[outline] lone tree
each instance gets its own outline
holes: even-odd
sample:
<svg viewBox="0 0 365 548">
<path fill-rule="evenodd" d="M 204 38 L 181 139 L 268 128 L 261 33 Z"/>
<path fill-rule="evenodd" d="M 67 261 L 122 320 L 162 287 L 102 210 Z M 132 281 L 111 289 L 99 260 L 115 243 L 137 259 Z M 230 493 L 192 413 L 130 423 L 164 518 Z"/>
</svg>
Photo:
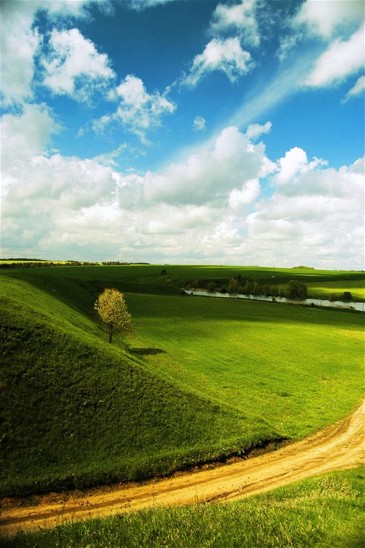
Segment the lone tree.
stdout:
<svg viewBox="0 0 365 548">
<path fill-rule="evenodd" d="M 116 329 L 130 330 L 132 326 L 132 320 L 125 301 L 123 293 L 116 289 L 105 289 L 103 293 L 97 299 L 94 306 L 103 322 L 108 325 L 109 333 L 109 342 L 112 342 L 113 331 Z"/>
</svg>

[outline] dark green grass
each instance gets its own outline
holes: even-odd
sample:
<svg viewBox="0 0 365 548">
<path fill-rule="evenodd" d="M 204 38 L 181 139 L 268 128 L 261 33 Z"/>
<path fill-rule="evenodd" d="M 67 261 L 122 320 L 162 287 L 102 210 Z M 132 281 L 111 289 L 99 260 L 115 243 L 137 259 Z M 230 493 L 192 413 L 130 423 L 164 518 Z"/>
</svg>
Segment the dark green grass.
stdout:
<svg viewBox="0 0 365 548">
<path fill-rule="evenodd" d="M 77 548 L 96 547 L 117 547 L 124 546 L 130 548 L 146 547 L 193 548 L 242 548 L 283 547 L 359 548 L 364 546 L 364 468 L 359 468 L 350 471 L 338 472 L 315 478 L 235 503 L 198 505 L 184 508 L 158 509 L 127 515 L 70 524 L 32 534 L 22 534 L 2 542 L 5 547 L 34 548 L 73 547 Z"/>
<path fill-rule="evenodd" d="M 97 332 L 104 334 L 86 318 L 46 294 L 19 281 L 14 287 L 11 280 L 2 285 L 3 297 L 0 302 L 2 347 L 0 382 L 2 394 L 0 407 L 1 427 L 0 443 L 1 459 L 1 494 L 22 494 L 105 483 L 120 480 L 133 480 L 166 473 L 193 463 L 221 457 L 225 454 L 246 449 L 267 439 L 277 438 L 276 433 L 261 420 L 253 424 L 237 412 L 187 392 L 151 375 L 133 356 L 101 339 Z"/>
</svg>

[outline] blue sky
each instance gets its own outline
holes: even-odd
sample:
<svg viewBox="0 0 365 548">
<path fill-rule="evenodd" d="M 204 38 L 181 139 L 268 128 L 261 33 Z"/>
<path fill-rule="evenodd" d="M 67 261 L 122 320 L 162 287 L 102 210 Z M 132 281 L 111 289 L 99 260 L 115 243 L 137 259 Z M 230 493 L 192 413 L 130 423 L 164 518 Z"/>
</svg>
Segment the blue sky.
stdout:
<svg viewBox="0 0 365 548">
<path fill-rule="evenodd" d="M 364 95 L 364 3 L 359 0 L 303 0 L 296 1 L 238 0 L 5 0 L 1 5 L 2 190 L 1 251 L 3 257 L 26 256 L 55 259 L 145 261 L 167 263 L 249 264 L 363 269 Z"/>
</svg>

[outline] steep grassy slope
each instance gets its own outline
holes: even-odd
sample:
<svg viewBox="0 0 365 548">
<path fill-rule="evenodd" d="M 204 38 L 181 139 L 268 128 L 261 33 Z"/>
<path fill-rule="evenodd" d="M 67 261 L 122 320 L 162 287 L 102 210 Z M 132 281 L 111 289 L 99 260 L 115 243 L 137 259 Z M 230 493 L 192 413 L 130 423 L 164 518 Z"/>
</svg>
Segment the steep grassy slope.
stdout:
<svg viewBox="0 0 365 548">
<path fill-rule="evenodd" d="M 0 312 L 1 316 L 0 425 L 1 495 L 40 492 L 51 489 L 78 487 L 119 480 L 131 480 L 168 472 L 196 461 L 217 457 L 278 436 L 262 420 L 252 424 L 236 412 L 189 393 L 149 374 L 133 356 L 129 356 L 121 347 L 108 344 L 100 335 L 104 335 L 97 325 L 50 294 L 21 281 L 3 276 L 1 284 Z"/>
</svg>

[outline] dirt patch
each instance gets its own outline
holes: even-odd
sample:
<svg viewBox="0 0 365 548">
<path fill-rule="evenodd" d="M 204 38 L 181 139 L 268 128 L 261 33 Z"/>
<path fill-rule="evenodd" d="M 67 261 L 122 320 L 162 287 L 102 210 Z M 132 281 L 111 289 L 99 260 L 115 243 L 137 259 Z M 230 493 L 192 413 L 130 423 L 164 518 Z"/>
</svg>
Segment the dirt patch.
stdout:
<svg viewBox="0 0 365 548">
<path fill-rule="evenodd" d="M 124 513 L 163 506 L 185 505 L 215 501 L 228 501 L 235 500 L 259 493 L 300 480 L 332 471 L 354 467 L 364 462 L 365 452 L 365 432 L 364 428 L 365 402 L 363 402 L 350 417 L 304 440 L 284 447 L 276 451 L 245 460 L 213 468 L 192 472 L 180 473 L 170 478 L 150 481 L 140 484 L 129 484 L 100 489 L 87 492 L 70 492 L 39 497 L 35 506 L 20 506 L 18 501 L 9 498 L 2 501 L 2 509 L 0 513 L 0 534 L 4 536 L 19 532 L 53 527 L 67 522 Z"/>
</svg>

